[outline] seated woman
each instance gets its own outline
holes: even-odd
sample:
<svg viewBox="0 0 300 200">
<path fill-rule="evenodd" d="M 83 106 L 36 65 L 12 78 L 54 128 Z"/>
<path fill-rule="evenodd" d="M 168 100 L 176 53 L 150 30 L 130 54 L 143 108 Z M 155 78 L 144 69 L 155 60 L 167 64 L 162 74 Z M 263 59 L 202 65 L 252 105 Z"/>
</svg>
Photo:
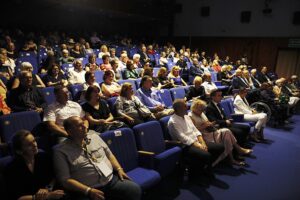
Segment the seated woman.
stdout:
<svg viewBox="0 0 300 200">
<path fill-rule="evenodd" d="M 81 58 L 85 57 L 85 53 L 83 51 L 80 47 L 80 44 L 78 43 L 76 43 L 73 48 L 74 49 L 71 49 L 70 55 L 74 58 Z"/>
<path fill-rule="evenodd" d="M 90 54 L 92 55 L 89 55 L 88 59 L 88 63 L 86 64 L 85 69 L 86 71 L 90 71 L 95 72 L 95 71 L 100 69 L 98 64 L 96 62 L 96 55 L 94 54 Z"/>
<path fill-rule="evenodd" d="M 195 98 L 199 98 L 203 100 L 206 100 L 206 96 L 204 87 L 200 84 L 202 84 L 202 78 L 200 76 L 196 76 L 193 82 L 193 83 L 192 87 L 191 85 L 187 93 L 186 94 L 186 100 L 188 100 L 188 101 Z"/>
<path fill-rule="evenodd" d="M 201 100 L 197 99 L 193 101 L 191 108 L 191 112 L 188 114 L 191 118 L 193 122 L 197 129 L 201 132 L 205 142 L 221 143 L 224 144 L 225 149 L 223 153 L 220 156 L 213 164 L 214 167 L 218 162 L 219 162 L 228 156 L 232 165 L 244 166 L 245 164 L 246 163 L 242 162 L 235 160 L 232 154 L 232 150 L 235 149 L 239 154 L 240 155 L 248 155 L 252 153 L 252 150 L 243 148 L 237 144 L 237 140 L 236 139 L 230 130 L 226 128 L 223 128 L 219 129 L 215 128 L 215 122 L 210 122 L 204 113 L 206 107 L 206 103 Z"/>
<path fill-rule="evenodd" d="M 264 140 L 264 136 L 263 131 L 267 121 L 267 114 L 263 113 L 259 113 L 255 110 L 250 107 L 245 97 L 246 97 L 247 93 L 248 93 L 246 88 L 241 88 L 235 98 L 233 103 L 235 112 L 237 114 L 242 114 L 244 115 L 244 119 L 245 121 L 249 121 L 256 122 L 254 131 L 252 137 L 253 141 L 258 142 L 260 142 L 260 140 Z"/>
<path fill-rule="evenodd" d="M 33 80 L 32 81 L 32 85 L 36 87 L 42 88 L 46 87 L 44 83 L 41 79 L 37 74 L 32 74 L 33 76 L 32 75 Z M 32 73 L 33 72 L 33 68 L 31 64 L 32 63 L 27 62 L 23 62 L 21 65 L 21 72 L 28 71 Z M 14 89 L 18 87 L 20 83 L 20 81 L 18 77 L 16 77 L 13 82 L 12 85 L 12 89 Z"/>
<path fill-rule="evenodd" d="M 57 62 L 56 56 L 55 55 L 53 51 L 52 50 L 48 50 L 50 51 L 47 51 L 47 57 L 41 64 L 41 66 L 38 71 L 41 74 L 46 74 L 48 70 L 48 68 L 52 66 L 52 64 Z"/>
<path fill-rule="evenodd" d="M 109 56 L 105 54 L 105 55 L 102 56 L 103 63 L 100 65 L 100 69 L 104 71 L 112 70 L 112 67 L 109 61 Z"/>
<path fill-rule="evenodd" d="M 140 68 L 142 68 L 143 67 L 140 61 L 140 56 L 141 58 L 140 54 L 134 54 L 133 57 L 133 61 L 134 67 L 135 69 Z"/>
<path fill-rule="evenodd" d="M 85 100 L 85 94 L 87 90 L 90 86 L 94 86 L 98 88 L 99 90 L 99 94 L 98 92 L 99 97 L 103 99 L 107 99 L 107 97 L 103 95 L 103 94 L 99 85 L 96 81 L 95 75 L 94 73 L 89 71 L 85 73 L 85 83 L 83 85 L 83 89 L 80 94 L 80 102 L 84 102 Z"/>
<path fill-rule="evenodd" d="M 230 75 L 228 71 L 228 67 L 227 65 L 223 65 L 221 68 L 221 71 L 217 73 L 217 80 L 220 81 L 221 81 L 222 85 L 231 86 L 231 84 L 233 76 Z"/>
<path fill-rule="evenodd" d="M 110 54 L 108 50 L 108 47 L 106 45 L 102 45 L 100 48 L 100 53 L 98 54 L 98 58 L 102 58 L 103 55 L 107 55 L 110 56 Z"/>
<path fill-rule="evenodd" d="M 68 82 L 64 75 L 61 71 L 60 67 L 55 63 L 48 69 L 47 75 L 43 77 L 44 82 L 45 82 L 47 87 L 60 85 L 67 86 L 68 84 Z"/>
<path fill-rule="evenodd" d="M 37 144 L 33 135 L 29 131 L 25 130 L 19 130 L 13 137 L 12 142 L 14 155 L 13 159 L 5 168 L 4 173 L 3 173 L 7 188 L 7 193 L 10 199 L 22 199 L 36 200 L 59 199 L 63 197 L 65 193 L 61 190 L 55 190 L 51 191 L 50 188 L 52 188 L 54 184 L 54 173 L 52 167 L 51 158 L 47 154 L 42 152 L 38 152 Z"/>
<path fill-rule="evenodd" d="M 124 72 L 124 77 L 125 75 L 124 79 L 135 79 L 139 78 L 139 74 L 136 69 L 135 69 L 132 61 L 130 60 L 128 60 L 126 64 L 126 68 Z"/>
<path fill-rule="evenodd" d="M 161 67 L 158 72 L 157 78 L 161 86 L 160 88 L 163 89 L 168 89 L 173 88 L 175 87 L 174 83 L 167 78 L 167 69 L 165 67 Z"/>
<path fill-rule="evenodd" d="M 154 115 L 151 112 L 139 99 L 139 98 L 134 95 L 134 92 L 130 83 L 124 83 L 121 88 L 120 96 L 117 99 L 115 103 L 116 110 L 118 115 L 126 121 L 128 125 L 133 126 L 144 122 L 147 121 L 155 119 Z"/>
<path fill-rule="evenodd" d="M 171 71 L 168 76 L 169 80 L 174 83 L 175 86 L 187 86 L 187 83 L 181 78 L 180 73 L 179 75 L 180 70 L 179 66 L 173 66 L 173 69 L 172 67 Z"/>
<path fill-rule="evenodd" d="M 168 67 L 168 65 L 167 54 L 165 52 L 161 52 L 159 61 L 159 65 L 162 67 Z"/>
<path fill-rule="evenodd" d="M 118 83 L 114 81 L 114 75 L 112 71 L 106 71 L 103 76 L 103 81 L 105 81 L 101 84 L 101 88 L 104 95 L 105 96 L 108 98 L 120 95 L 121 87 Z"/>
<path fill-rule="evenodd" d="M 108 107 L 106 101 L 102 100 L 99 96 L 100 89 L 96 86 L 89 86 L 85 94 L 85 98 L 87 102 L 82 105 L 82 107 L 85 112 L 85 116 L 89 123 L 90 129 L 94 130 L 100 133 L 110 130 L 114 130 L 122 127 L 126 127 L 125 123 L 117 120 L 115 120 Z"/>
<path fill-rule="evenodd" d="M 286 102 L 283 103 L 287 103 L 289 106 L 289 108 L 294 108 L 297 104 L 300 99 L 300 98 L 292 94 L 296 94 L 297 93 L 293 93 L 285 84 L 286 80 L 285 78 L 281 78 L 275 81 L 275 86 L 273 87 L 273 91 L 277 99 L 281 100 L 282 99 L 286 98 Z"/>
</svg>

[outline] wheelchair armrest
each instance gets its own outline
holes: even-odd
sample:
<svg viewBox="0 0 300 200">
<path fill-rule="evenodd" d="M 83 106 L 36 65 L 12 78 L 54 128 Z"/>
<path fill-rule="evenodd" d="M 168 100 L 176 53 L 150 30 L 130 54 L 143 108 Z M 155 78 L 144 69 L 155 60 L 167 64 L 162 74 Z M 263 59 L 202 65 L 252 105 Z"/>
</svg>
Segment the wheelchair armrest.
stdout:
<svg viewBox="0 0 300 200">
<path fill-rule="evenodd" d="M 231 118 L 232 118 L 234 122 L 244 122 L 244 115 L 242 114 L 231 114 Z"/>
<path fill-rule="evenodd" d="M 155 154 L 154 152 L 142 151 L 138 151 L 138 159 L 139 165 L 146 168 L 153 169 L 154 165 L 154 158 Z"/>
</svg>

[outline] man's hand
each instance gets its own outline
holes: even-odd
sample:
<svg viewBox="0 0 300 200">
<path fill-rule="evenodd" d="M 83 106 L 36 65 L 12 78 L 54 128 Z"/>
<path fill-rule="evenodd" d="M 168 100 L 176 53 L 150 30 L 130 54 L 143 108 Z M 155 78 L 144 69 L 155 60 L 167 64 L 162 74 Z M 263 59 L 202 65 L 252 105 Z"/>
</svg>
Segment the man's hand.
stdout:
<svg viewBox="0 0 300 200">
<path fill-rule="evenodd" d="M 104 194 L 103 192 L 97 189 L 92 188 L 89 192 L 89 197 L 93 200 L 103 200 L 105 199 Z"/>
<path fill-rule="evenodd" d="M 165 108 L 161 105 L 157 105 L 155 109 L 157 112 L 163 111 L 164 109 Z"/>
<path fill-rule="evenodd" d="M 198 142 L 194 142 L 193 145 L 194 146 L 197 148 L 202 149 L 200 150 L 207 151 L 208 150 L 206 145 L 205 144 L 201 144 Z"/>
<path fill-rule="evenodd" d="M 226 120 L 226 123 L 229 127 L 231 125 L 231 121 L 230 120 Z"/>
<path fill-rule="evenodd" d="M 118 174 L 119 177 L 122 182 L 124 179 L 131 180 L 128 176 L 124 171 L 122 168 L 121 168 L 117 170 Z"/>
</svg>

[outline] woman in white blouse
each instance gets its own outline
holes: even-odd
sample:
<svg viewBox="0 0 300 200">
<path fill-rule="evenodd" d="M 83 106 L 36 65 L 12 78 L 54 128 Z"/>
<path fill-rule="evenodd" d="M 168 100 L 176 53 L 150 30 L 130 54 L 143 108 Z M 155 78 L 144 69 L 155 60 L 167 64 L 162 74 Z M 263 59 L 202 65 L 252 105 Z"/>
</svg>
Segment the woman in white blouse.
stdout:
<svg viewBox="0 0 300 200">
<path fill-rule="evenodd" d="M 247 121 L 256 122 L 254 132 L 252 135 L 252 139 L 256 142 L 260 142 L 260 140 L 264 140 L 264 136 L 263 131 L 267 121 L 267 114 L 263 113 L 259 113 L 255 110 L 250 107 L 245 97 L 246 97 L 247 93 L 247 89 L 245 88 L 241 88 L 235 98 L 233 103 L 235 112 L 237 114 L 243 114 L 244 116 L 244 120 Z"/>
<path fill-rule="evenodd" d="M 237 140 L 229 129 L 225 128 L 218 129 L 214 127 L 215 123 L 216 122 L 210 122 L 204 113 L 206 107 L 206 103 L 203 101 L 198 99 L 193 101 L 189 115 L 197 129 L 201 132 L 205 142 L 211 142 L 220 143 L 224 144 L 225 148 L 224 152 L 219 157 L 213 164 L 214 167 L 218 162 L 219 162 L 228 156 L 232 165 L 244 166 L 246 164 L 243 162 L 235 160 L 232 154 L 232 150 L 234 149 L 241 155 L 248 155 L 252 153 L 252 150 L 243 148 L 237 144 Z"/>
</svg>

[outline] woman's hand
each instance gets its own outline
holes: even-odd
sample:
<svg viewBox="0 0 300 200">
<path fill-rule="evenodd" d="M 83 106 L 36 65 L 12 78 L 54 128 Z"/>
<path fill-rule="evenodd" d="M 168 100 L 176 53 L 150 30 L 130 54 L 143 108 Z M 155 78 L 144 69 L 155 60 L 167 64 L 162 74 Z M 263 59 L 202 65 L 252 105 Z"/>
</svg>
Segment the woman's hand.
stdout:
<svg viewBox="0 0 300 200">
<path fill-rule="evenodd" d="M 47 196 L 47 199 L 58 199 L 62 198 L 65 194 L 63 190 L 54 190 L 56 191 L 49 192 Z"/>
<path fill-rule="evenodd" d="M 46 200 L 47 198 L 49 193 L 47 189 L 39 189 L 37 193 L 35 195 L 35 199 L 38 200 Z"/>
<path fill-rule="evenodd" d="M 118 174 L 119 177 L 122 182 L 124 179 L 131 180 L 128 176 L 124 171 L 122 168 L 121 168 L 117 170 Z"/>
</svg>

